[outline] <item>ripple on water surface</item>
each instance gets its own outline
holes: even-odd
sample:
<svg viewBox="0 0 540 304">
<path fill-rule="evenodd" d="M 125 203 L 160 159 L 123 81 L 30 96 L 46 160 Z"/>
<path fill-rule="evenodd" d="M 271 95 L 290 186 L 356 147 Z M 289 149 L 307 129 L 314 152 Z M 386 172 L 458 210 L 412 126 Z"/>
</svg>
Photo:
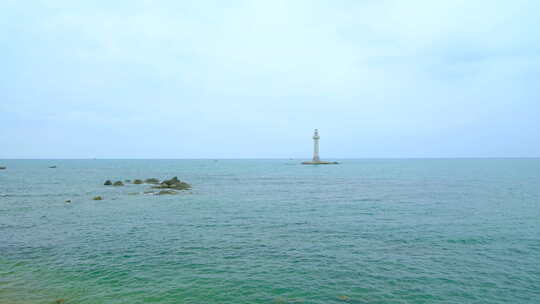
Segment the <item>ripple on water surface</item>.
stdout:
<svg viewBox="0 0 540 304">
<path fill-rule="evenodd" d="M 0 171 L 0 298 L 7 303 L 53 303 L 57 300 L 67 303 L 482 303 L 538 303 L 540 280 L 540 200 L 540 160 L 536 159 L 442 160 L 343 160 L 339 166 L 303 166 L 288 160 L 75 160 L 55 161 L 56 170 L 48 170 L 48 161 L 4 160 L 11 170 Z M 172 196 L 129 195 L 144 192 L 146 185 L 130 185 L 114 188 L 101 185 L 105 179 L 119 180 L 152 177 L 166 178 L 176 176 L 193 184 L 193 190 Z M 101 202 L 91 200 L 98 195 L 105 197 Z"/>
</svg>

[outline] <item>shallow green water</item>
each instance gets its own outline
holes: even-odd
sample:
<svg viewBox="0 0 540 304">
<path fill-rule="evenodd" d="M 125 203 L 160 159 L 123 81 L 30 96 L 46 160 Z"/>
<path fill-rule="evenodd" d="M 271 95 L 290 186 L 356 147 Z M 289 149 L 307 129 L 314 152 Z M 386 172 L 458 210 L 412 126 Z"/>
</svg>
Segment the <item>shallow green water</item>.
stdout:
<svg viewBox="0 0 540 304">
<path fill-rule="evenodd" d="M 67 303 L 540 303 L 540 159 L 441 159 L 437 160 L 345 160 L 335 166 L 303 166 L 292 160 L 4 160 L 0 164 L 9 166 L 7 170 L 0 170 L 0 303 L 52 303 L 57 299 L 67 299 Z M 129 195 L 147 190 L 148 185 L 102 186 L 104 179 L 164 178 L 176 176 L 193 184 L 193 190 L 176 196 Z M 104 201 L 90 200 L 95 195 L 103 195 Z"/>
</svg>

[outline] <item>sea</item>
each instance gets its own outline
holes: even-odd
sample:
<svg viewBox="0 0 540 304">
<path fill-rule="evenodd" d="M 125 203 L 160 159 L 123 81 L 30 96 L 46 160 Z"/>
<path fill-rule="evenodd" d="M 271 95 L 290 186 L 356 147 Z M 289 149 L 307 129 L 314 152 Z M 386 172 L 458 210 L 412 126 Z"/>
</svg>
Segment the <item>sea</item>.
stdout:
<svg viewBox="0 0 540 304">
<path fill-rule="evenodd" d="M 430 303 L 540 303 L 540 159 L 342 159 L 338 165 L 300 165 L 301 159 L 245 160 L 0 160 L 0 188 L 0 303 L 18 304 L 51 303 Z M 175 176 L 192 185 L 192 189 L 173 195 L 150 194 L 151 185 L 125 182 L 125 187 L 103 186 L 104 180 L 165 179 Z M 92 200 L 100 195 L 104 200 Z"/>
</svg>

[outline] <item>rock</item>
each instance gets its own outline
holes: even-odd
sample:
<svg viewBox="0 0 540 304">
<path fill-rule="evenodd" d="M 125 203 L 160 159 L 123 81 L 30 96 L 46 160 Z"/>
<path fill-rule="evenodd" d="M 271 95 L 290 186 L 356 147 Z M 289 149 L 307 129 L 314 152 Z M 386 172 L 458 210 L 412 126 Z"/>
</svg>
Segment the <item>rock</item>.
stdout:
<svg viewBox="0 0 540 304">
<path fill-rule="evenodd" d="M 140 193 L 136 192 L 132 192 L 128 193 L 128 195 L 137 195 Z"/>
<path fill-rule="evenodd" d="M 183 182 L 179 182 L 173 185 L 169 186 L 169 188 L 179 190 L 187 190 L 191 188 L 191 186 L 187 183 Z"/>
<path fill-rule="evenodd" d="M 104 185 L 108 186 L 112 185 L 112 184 L 111 180 L 106 180 L 104 184 Z"/>
<path fill-rule="evenodd" d="M 58 299 L 56 299 L 54 303 L 58 304 L 62 304 L 66 303 L 67 300 L 62 298 Z"/>
<path fill-rule="evenodd" d="M 8 168 L 5 166 L 0 166 L 0 170 L 4 170 Z"/>
<path fill-rule="evenodd" d="M 117 181 L 113 183 L 113 186 L 124 186 L 123 182 L 121 181 Z"/>
<path fill-rule="evenodd" d="M 142 184 L 143 182 L 143 181 L 139 179 L 135 179 L 133 182 L 133 184 Z"/>
<path fill-rule="evenodd" d="M 192 186 L 187 183 L 180 181 L 177 177 L 173 177 L 172 179 L 166 180 L 162 182 L 159 185 L 151 187 L 153 188 L 162 189 L 164 188 L 180 190 L 187 190 L 191 188 L 191 187 Z"/>
<path fill-rule="evenodd" d="M 66 200 L 65 203 L 71 203 L 71 200 Z"/>
<path fill-rule="evenodd" d="M 148 190 L 150 191 L 145 191 L 142 193 L 147 194 L 153 194 L 156 192 L 154 191 Z"/>
<path fill-rule="evenodd" d="M 99 196 L 96 196 L 92 199 L 95 200 L 103 200 L 103 197 Z"/>
<path fill-rule="evenodd" d="M 180 182 L 176 176 L 168 180 L 163 181 L 161 184 L 172 185 L 177 183 Z"/>
<path fill-rule="evenodd" d="M 158 192 L 157 195 L 173 195 L 177 194 L 177 192 L 173 190 L 162 190 Z"/>
<path fill-rule="evenodd" d="M 48 167 L 50 168 L 57 168 L 57 166 L 55 165 L 51 166 Z"/>
<path fill-rule="evenodd" d="M 160 180 L 159 182 L 159 179 L 153 178 L 147 178 L 145 181 L 145 183 L 150 184 L 159 184 Z"/>
<path fill-rule="evenodd" d="M 127 179 L 123 182 L 129 183 L 132 181 L 129 179 Z"/>
</svg>

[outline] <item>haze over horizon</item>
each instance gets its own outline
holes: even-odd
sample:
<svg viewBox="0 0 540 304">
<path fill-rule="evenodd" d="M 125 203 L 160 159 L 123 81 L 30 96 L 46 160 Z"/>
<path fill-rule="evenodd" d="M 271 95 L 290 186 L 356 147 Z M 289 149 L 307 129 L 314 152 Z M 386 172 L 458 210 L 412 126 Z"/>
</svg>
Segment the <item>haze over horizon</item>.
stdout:
<svg viewBox="0 0 540 304">
<path fill-rule="evenodd" d="M 0 66 L 0 158 L 283 158 L 310 159 L 313 129 L 318 128 L 321 134 L 321 155 L 322 159 L 343 158 L 480 157 L 540 157 L 540 95 L 538 76 L 540 72 L 540 1 L 234 1 L 114 1 L 76 2 L 67 0 L 23 1 L 8 0 L 0 2 Z"/>
</svg>

